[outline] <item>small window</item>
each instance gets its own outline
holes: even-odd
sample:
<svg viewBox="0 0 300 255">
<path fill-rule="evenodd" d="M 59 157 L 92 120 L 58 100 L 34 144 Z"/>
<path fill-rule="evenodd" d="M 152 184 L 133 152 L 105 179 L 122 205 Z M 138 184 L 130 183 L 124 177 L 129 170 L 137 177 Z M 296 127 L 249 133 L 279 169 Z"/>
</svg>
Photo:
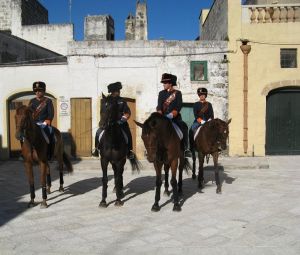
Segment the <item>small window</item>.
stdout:
<svg viewBox="0 0 300 255">
<path fill-rule="evenodd" d="M 281 64 L 281 68 L 297 68 L 297 49 L 280 49 L 280 56 Z"/>
<path fill-rule="evenodd" d="M 207 61 L 192 61 L 190 65 L 191 75 L 191 81 L 207 81 Z"/>
</svg>

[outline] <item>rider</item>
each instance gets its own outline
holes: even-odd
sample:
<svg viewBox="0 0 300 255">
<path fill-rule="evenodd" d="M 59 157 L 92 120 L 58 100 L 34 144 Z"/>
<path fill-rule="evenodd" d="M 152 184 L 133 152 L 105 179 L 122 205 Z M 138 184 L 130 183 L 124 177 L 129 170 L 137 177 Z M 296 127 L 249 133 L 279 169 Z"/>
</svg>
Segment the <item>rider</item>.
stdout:
<svg viewBox="0 0 300 255">
<path fill-rule="evenodd" d="M 121 82 L 114 82 L 116 83 L 112 83 L 107 86 L 108 89 L 108 93 L 110 93 L 109 97 L 116 97 L 118 101 L 119 109 L 119 120 L 118 122 L 123 131 L 125 132 L 128 138 L 128 151 L 127 158 L 129 159 L 133 159 L 134 157 L 132 141 L 132 137 L 131 133 L 127 120 L 130 118 L 131 114 L 130 108 L 128 107 L 127 103 L 124 99 L 124 98 L 120 97 L 120 90 L 122 89 L 122 85 Z M 98 131 L 97 129 L 97 131 L 95 137 L 95 148 L 92 153 L 93 156 L 98 157 L 99 155 L 98 149 L 99 147 L 99 137 L 101 133 L 104 129 L 103 125 L 100 120 Z M 101 111 L 104 110 L 104 107 L 101 107 Z"/>
<path fill-rule="evenodd" d="M 35 94 L 35 98 L 31 99 L 29 103 L 29 108 L 30 106 L 33 111 L 33 118 L 37 125 L 40 126 L 47 136 L 49 140 L 48 151 L 48 158 L 51 159 L 53 152 L 54 138 L 52 130 L 51 123 L 54 117 L 54 109 L 53 104 L 51 99 L 47 97 L 45 97 L 46 85 L 43 81 L 37 81 L 33 83 L 33 91 Z"/>
<path fill-rule="evenodd" d="M 195 102 L 193 108 L 195 119 L 190 129 L 189 134 L 190 143 L 192 144 L 194 140 L 194 134 L 198 128 L 198 127 L 203 125 L 208 121 L 214 119 L 214 113 L 212 105 L 210 102 L 206 101 L 207 96 L 208 92 L 206 88 L 202 87 L 204 88 L 199 88 L 197 89 L 197 93 L 199 97 L 199 101 Z M 191 144 L 191 149 L 193 146 Z"/>
<path fill-rule="evenodd" d="M 177 124 L 181 130 L 183 134 L 184 150 L 184 157 L 191 157 L 191 152 L 188 148 L 188 127 L 185 122 L 181 119 L 180 111 L 182 107 L 182 96 L 181 91 L 174 89 L 177 84 L 177 76 L 167 73 L 162 74 L 161 83 L 163 82 L 164 90 L 160 91 L 158 97 L 158 103 L 156 109 L 160 114 L 162 114 Z"/>
</svg>

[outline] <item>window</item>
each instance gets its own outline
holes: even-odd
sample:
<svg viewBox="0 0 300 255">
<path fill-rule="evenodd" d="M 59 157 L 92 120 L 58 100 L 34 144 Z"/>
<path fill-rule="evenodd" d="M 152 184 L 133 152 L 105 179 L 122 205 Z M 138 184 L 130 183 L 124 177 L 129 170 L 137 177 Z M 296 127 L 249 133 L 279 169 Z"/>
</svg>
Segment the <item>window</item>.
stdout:
<svg viewBox="0 0 300 255">
<path fill-rule="evenodd" d="M 207 61 L 191 61 L 190 65 L 191 75 L 191 81 L 207 81 Z"/>
<path fill-rule="evenodd" d="M 280 54 L 281 68 L 297 68 L 297 49 L 280 49 Z"/>
</svg>

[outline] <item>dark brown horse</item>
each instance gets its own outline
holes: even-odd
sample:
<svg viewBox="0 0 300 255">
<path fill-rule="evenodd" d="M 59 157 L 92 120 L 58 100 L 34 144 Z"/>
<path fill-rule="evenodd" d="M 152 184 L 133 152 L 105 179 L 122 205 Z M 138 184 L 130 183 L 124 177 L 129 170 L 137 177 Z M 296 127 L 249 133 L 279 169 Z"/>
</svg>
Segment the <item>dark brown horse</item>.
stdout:
<svg viewBox="0 0 300 255">
<path fill-rule="evenodd" d="M 182 192 L 182 175 L 183 169 L 189 169 L 189 164 L 188 160 L 184 158 L 183 150 L 183 146 L 170 120 L 158 113 L 154 112 L 150 116 L 143 124 L 138 122 L 135 123 L 142 128 L 142 135 L 141 137 L 144 143 L 147 153 L 147 160 L 153 164 L 156 171 L 156 185 L 155 202 L 152 207 L 152 211 L 159 211 L 160 209 L 159 203 L 160 197 L 160 191 L 162 183 L 162 167 L 164 164 L 166 175 L 169 167 L 171 170 L 171 183 L 173 190 L 174 207 L 173 208 L 174 211 L 181 211 L 181 206 L 179 203 L 179 193 Z M 176 177 L 178 164 L 179 162 L 179 179 L 178 184 Z M 166 177 L 166 182 L 169 182 Z"/>
<path fill-rule="evenodd" d="M 115 185 L 116 197 L 115 206 L 122 206 L 124 202 L 120 199 L 123 197 L 123 176 L 124 166 L 126 162 L 126 157 L 128 153 L 128 147 L 121 127 L 119 123 L 119 111 L 118 98 L 116 97 L 102 95 L 102 104 L 105 109 L 101 109 L 101 123 L 103 123 L 104 131 L 101 137 L 99 145 L 100 151 L 100 161 L 103 174 L 102 181 L 103 184 L 102 189 L 102 199 L 99 206 L 106 208 L 107 204 L 106 200 L 107 196 L 108 178 L 107 174 L 108 164 L 111 163 L 114 173 Z M 133 171 L 139 171 L 140 164 L 136 157 L 134 153 L 134 158 L 130 159 L 130 163 Z"/>
<path fill-rule="evenodd" d="M 42 199 L 41 208 L 47 208 L 46 198 L 47 200 L 47 193 L 50 193 L 51 181 L 50 174 L 50 170 L 48 162 L 48 145 L 43 135 L 40 127 L 35 124 L 32 116 L 33 112 L 32 109 L 23 105 L 16 109 L 15 119 L 16 125 L 16 138 L 22 141 L 21 151 L 23 156 L 26 173 L 30 188 L 30 193 L 31 199 L 28 205 L 28 207 L 34 206 L 35 192 L 33 170 L 33 165 L 36 161 L 39 164 L 41 173 L 40 178 L 42 189 Z M 60 184 L 59 191 L 64 191 L 63 184 L 63 165 L 64 163 L 68 172 L 73 172 L 73 167 L 67 155 L 64 151 L 62 137 L 60 131 L 52 126 L 55 138 L 54 156 L 58 162 L 58 169 L 60 173 Z M 46 185 L 46 178 L 47 180 L 47 188 Z"/>
<path fill-rule="evenodd" d="M 194 144 L 195 148 L 192 148 L 193 156 L 193 178 L 195 178 L 195 162 L 196 158 L 194 149 L 198 152 L 199 165 L 198 180 L 198 186 L 200 189 L 204 188 L 204 175 L 203 166 L 205 157 L 209 157 L 209 155 L 212 155 L 214 164 L 216 185 L 217 185 L 216 193 L 221 193 L 221 184 L 219 176 L 218 160 L 219 154 L 221 150 L 225 150 L 227 146 L 227 139 L 229 134 L 229 130 L 228 126 L 232 119 L 226 122 L 222 120 L 218 119 L 214 119 L 205 123 L 201 128 L 195 139 Z"/>
</svg>

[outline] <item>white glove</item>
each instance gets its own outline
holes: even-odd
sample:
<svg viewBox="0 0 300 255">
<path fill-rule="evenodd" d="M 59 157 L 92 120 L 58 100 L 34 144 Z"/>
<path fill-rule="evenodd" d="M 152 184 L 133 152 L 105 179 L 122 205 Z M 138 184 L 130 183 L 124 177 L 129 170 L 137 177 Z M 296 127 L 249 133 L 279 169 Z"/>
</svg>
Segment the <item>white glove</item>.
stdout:
<svg viewBox="0 0 300 255">
<path fill-rule="evenodd" d="M 166 115 L 167 118 L 172 119 L 173 119 L 174 115 L 173 117 L 173 113 L 170 113 Z"/>
<path fill-rule="evenodd" d="M 206 121 L 202 120 L 201 119 L 201 123 L 200 121 L 201 125 L 202 125 L 206 123 Z"/>
<path fill-rule="evenodd" d="M 46 121 L 45 120 L 42 124 L 42 125 L 47 126 L 48 125 Z"/>
</svg>

